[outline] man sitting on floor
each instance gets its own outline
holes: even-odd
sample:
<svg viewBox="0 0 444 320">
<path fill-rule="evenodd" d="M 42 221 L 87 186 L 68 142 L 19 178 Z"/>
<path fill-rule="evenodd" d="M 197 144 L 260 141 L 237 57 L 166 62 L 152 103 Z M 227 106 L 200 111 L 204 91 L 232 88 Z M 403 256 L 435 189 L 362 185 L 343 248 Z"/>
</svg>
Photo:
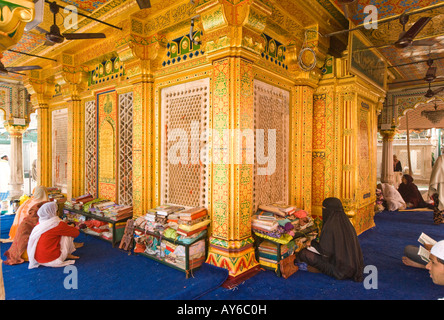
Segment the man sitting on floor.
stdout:
<svg viewBox="0 0 444 320">
<path fill-rule="evenodd" d="M 425 269 L 429 270 L 430 276 L 435 284 L 440 285 L 444 285 L 444 240 L 442 240 L 433 245 L 430 250 L 430 260 L 427 264 L 424 260 L 422 260 L 418 254 L 418 247 L 414 246 L 407 246 L 404 253 L 405 255 L 402 259 L 403 263 L 408 266 Z M 429 251 L 430 246 L 424 244 L 425 248 Z"/>
</svg>

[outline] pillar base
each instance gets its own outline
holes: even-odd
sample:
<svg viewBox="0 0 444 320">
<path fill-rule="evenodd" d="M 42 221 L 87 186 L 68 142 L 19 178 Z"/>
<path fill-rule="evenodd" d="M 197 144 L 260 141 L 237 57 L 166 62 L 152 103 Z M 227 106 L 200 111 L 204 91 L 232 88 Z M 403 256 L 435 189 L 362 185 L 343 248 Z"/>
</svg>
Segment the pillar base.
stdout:
<svg viewBox="0 0 444 320">
<path fill-rule="evenodd" d="M 206 263 L 229 270 L 229 277 L 224 286 L 232 287 L 245 280 L 257 273 L 257 268 L 259 265 L 255 258 L 254 241 L 251 237 L 240 241 L 228 241 L 210 237 L 210 246 Z"/>
<path fill-rule="evenodd" d="M 262 271 L 259 265 L 258 265 L 254 267 L 237 276 L 229 276 L 227 280 L 221 285 L 223 288 L 230 289 L 236 287 L 243 282 L 251 278 L 257 274 Z"/>
</svg>

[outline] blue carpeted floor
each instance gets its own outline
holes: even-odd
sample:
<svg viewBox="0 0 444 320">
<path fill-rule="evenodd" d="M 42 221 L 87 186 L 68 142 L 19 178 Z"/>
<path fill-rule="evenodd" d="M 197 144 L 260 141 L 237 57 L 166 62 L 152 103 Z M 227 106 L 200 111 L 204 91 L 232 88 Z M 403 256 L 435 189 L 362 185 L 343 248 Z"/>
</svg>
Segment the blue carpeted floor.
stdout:
<svg viewBox="0 0 444 320">
<path fill-rule="evenodd" d="M 221 285 L 226 279 L 228 275 L 227 270 L 205 264 L 200 268 L 194 271 L 192 276 L 186 279 L 185 273 L 172 268 L 145 257 L 132 255 L 113 247 L 110 243 L 81 233 L 75 242 L 84 242 L 84 247 L 80 248 L 74 253 L 80 257 L 75 264 L 77 271 L 77 289 L 65 289 L 64 284 L 65 279 L 69 283 L 69 279 L 75 274 L 70 271 L 65 274 L 63 268 L 55 268 L 41 267 L 29 270 L 28 263 L 13 266 L 3 265 L 3 272 L 6 295 L 7 300 L 103 300 L 169 300 L 194 299 Z M 1 238 L 7 238 L 14 216 L 2 216 L 0 220 L 1 224 Z M 2 260 L 6 259 L 2 254 L 9 248 L 11 244 L 1 244 Z"/>
<path fill-rule="evenodd" d="M 377 289 L 365 289 L 364 284 L 350 281 L 338 281 L 322 274 L 315 274 L 299 271 L 288 279 L 279 278 L 271 271 L 263 271 L 231 290 L 219 286 L 228 277 L 225 270 L 206 265 L 194 272 L 194 277 L 186 279 L 185 274 L 144 257 L 131 255 L 113 247 L 108 243 L 90 236 L 81 235 L 77 241 L 82 241 L 86 244 L 76 252 L 81 258 L 75 264 L 78 274 L 78 289 L 65 290 L 63 283 L 68 274 L 63 274 L 63 268 L 40 268 L 31 270 L 27 270 L 27 263 L 15 266 L 3 265 L 3 270 L 7 300 L 55 299 L 64 300 L 119 300 L 123 299 L 134 300 L 188 300 L 192 299 L 209 300 L 385 300 L 393 299 L 402 300 L 433 300 L 444 297 L 444 287 L 433 284 L 427 270 L 422 270 L 404 266 L 401 261 L 404 247 L 409 244 L 418 244 L 417 239 L 422 231 L 437 240 L 444 239 L 444 225 L 436 226 L 432 224 L 432 212 L 384 212 L 376 215 L 375 220 L 376 226 L 359 236 L 365 264 L 375 266 L 377 271 L 377 279 L 374 271 L 368 274 L 373 277 L 372 284 L 377 284 Z M 1 238 L 7 237 L 13 217 L 9 216 L 1 216 Z M 3 254 L 11 245 L 1 244 L 2 259 Z"/>
<path fill-rule="evenodd" d="M 422 231 L 436 240 L 444 240 L 444 225 L 436 226 L 432 224 L 433 216 L 432 212 L 383 212 L 375 215 L 375 227 L 361 234 L 359 238 L 364 257 L 364 264 L 376 266 L 377 273 L 377 289 L 365 289 L 364 284 L 351 281 L 337 281 L 325 275 L 299 271 L 287 279 L 278 278 L 270 271 L 266 271 L 242 284 L 231 291 L 219 288 L 204 296 L 203 299 L 241 299 L 311 300 L 387 300 L 391 299 L 402 300 L 421 300 L 425 299 L 432 300 L 444 297 L 444 286 L 434 285 L 427 270 L 404 266 L 401 260 L 405 246 L 410 244 L 419 245 L 417 240 Z M 367 276 L 376 274 L 368 271 Z M 376 283 L 368 281 L 371 285 Z"/>
</svg>

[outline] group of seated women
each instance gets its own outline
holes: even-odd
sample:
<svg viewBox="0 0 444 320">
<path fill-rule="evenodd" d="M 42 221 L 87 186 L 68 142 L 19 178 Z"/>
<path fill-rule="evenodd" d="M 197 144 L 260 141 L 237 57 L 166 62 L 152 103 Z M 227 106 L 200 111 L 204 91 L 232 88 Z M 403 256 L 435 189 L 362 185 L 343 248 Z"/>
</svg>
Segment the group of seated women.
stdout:
<svg viewBox="0 0 444 320">
<path fill-rule="evenodd" d="M 27 200 L 18 208 L 12 225 L 10 229 L 9 238 L 1 241 L 4 242 L 12 242 L 11 247 L 4 254 L 8 260 L 2 262 L 8 265 L 14 265 L 29 261 L 29 269 L 42 265 L 56 267 L 73 264 L 78 257 L 72 255 L 76 248 L 82 247 L 82 244 L 74 243 L 73 239 L 79 235 L 79 230 L 68 225 L 59 218 L 57 203 L 48 201 L 47 189 L 43 186 L 38 186 L 35 189 L 31 198 Z"/>
</svg>

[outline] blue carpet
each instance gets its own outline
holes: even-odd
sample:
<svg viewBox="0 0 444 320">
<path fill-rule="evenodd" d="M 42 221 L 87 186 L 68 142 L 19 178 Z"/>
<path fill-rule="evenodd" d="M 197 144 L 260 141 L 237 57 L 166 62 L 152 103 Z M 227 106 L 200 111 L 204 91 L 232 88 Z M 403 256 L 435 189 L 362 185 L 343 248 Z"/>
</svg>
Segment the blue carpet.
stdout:
<svg viewBox="0 0 444 320">
<path fill-rule="evenodd" d="M 367 231 L 359 236 L 365 265 L 375 265 L 377 272 L 377 283 L 377 289 L 366 289 L 363 283 L 357 283 L 348 280 L 338 281 L 325 275 L 299 271 L 287 279 L 279 278 L 271 271 L 264 271 L 231 290 L 220 287 L 201 298 L 208 300 L 234 300 L 359 300 L 432 300 L 444 297 L 444 287 L 433 284 L 428 271 L 405 266 L 401 260 L 405 246 L 410 244 L 419 245 L 417 240 L 422 231 L 436 240 L 444 239 L 444 225 L 433 226 L 433 214 L 429 212 L 382 212 L 375 216 L 375 227 Z M 375 276 L 376 272 L 367 272 L 366 276 Z"/>
<path fill-rule="evenodd" d="M 80 248 L 74 253 L 81 258 L 74 263 L 77 270 L 77 289 L 65 289 L 64 284 L 65 279 L 69 280 L 75 274 L 71 272 L 63 273 L 64 268 L 54 268 L 40 267 L 36 269 L 28 270 L 28 263 L 13 266 L 3 265 L 3 273 L 7 300 L 131 300 L 179 300 L 184 299 L 191 300 L 209 292 L 222 284 L 228 276 L 227 270 L 204 264 L 187 279 L 185 273 L 142 256 L 132 255 L 113 247 L 110 243 L 81 233 L 75 242 L 84 242 L 84 247 Z M 7 238 L 14 216 L 2 216 L 0 220 L 1 232 L 1 238 Z M 1 254 L 4 261 L 3 253 L 9 248 L 11 244 L 1 244 Z"/>
<path fill-rule="evenodd" d="M 185 274 L 144 257 L 131 255 L 113 247 L 108 243 L 90 236 L 81 235 L 77 241 L 83 241 L 86 245 L 76 251 L 80 258 L 75 265 L 78 270 L 78 290 L 68 290 L 63 287 L 63 282 L 67 275 L 63 273 L 63 268 L 42 268 L 27 270 L 27 263 L 15 266 L 3 265 L 3 269 L 7 300 L 55 299 L 64 300 L 110 300 L 128 299 L 135 300 L 189 300 L 198 298 L 202 300 L 375 300 L 433 300 L 444 297 L 444 287 L 433 284 L 427 270 L 413 268 L 403 265 L 401 259 L 404 247 L 410 244 L 417 245 L 418 236 L 423 232 L 437 240 L 444 239 L 444 225 L 436 226 L 432 224 L 433 214 L 429 212 L 382 212 L 375 216 L 375 227 L 359 236 L 365 265 L 375 265 L 377 272 L 377 289 L 365 289 L 364 284 L 346 280 L 338 281 L 325 275 L 299 271 L 288 279 L 279 278 L 271 271 L 263 271 L 231 290 L 219 286 L 227 277 L 226 270 L 206 265 L 194 272 L 194 278 L 185 279 Z M 2 238 L 6 237 L 13 217 L 4 216 L 0 219 Z M 2 255 L 10 245 L 1 244 Z M 375 276 L 374 272 L 366 274 Z"/>
</svg>

